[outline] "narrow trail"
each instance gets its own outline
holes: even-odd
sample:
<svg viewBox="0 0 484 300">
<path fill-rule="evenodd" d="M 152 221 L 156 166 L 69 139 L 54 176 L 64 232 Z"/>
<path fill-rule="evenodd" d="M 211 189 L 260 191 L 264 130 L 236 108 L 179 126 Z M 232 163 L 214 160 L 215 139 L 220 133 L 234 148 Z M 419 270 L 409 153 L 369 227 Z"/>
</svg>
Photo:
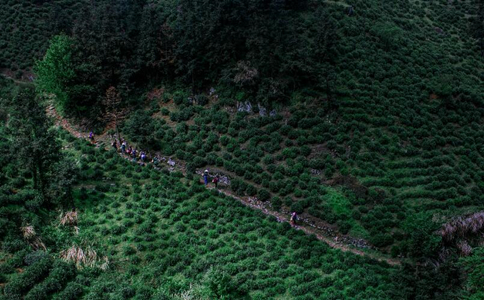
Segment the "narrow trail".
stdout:
<svg viewBox="0 0 484 300">
<path fill-rule="evenodd" d="M 315 235 L 317 239 L 326 243 L 332 248 L 342 250 L 340 251 L 349 252 L 361 256 L 365 256 L 378 261 L 387 263 L 394 266 L 401 265 L 401 260 L 394 258 L 390 258 L 375 254 L 362 251 L 355 248 L 338 240 L 342 237 L 339 236 L 331 237 L 325 235 L 323 230 L 317 228 L 316 225 L 310 223 L 305 220 L 301 220 L 294 228 L 297 230 L 301 230 L 308 235 Z M 258 200 L 250 197 L 239 197 L 227 191 L 218 189 L 219 192 L 224 194 L 237 200 L 243 204 L 255 210 L 258 210 L 267 215 L 275 217 L 279 223 L 289 222 L 289 212 L 285 213 L 278 212 L 267 208 L 265 204 Z"/>
<path fill-rule="evenodd" d="M 368 257 L 381 262 L 385 262 L 393 266 L 397 266 L 402 264 L 402 260 L 397 258 L 390 258 L 379 254 L 366 252 L 357 249 L 349 243 L 345 242 L 345 237 L 348 241 L 348 237 L 339 235 L 329 236 L 327 232 L 328 228 L 323 228 L 308 219 L 300 219 L 298 226 L 293 227 L 297 230 L 301 230 L 308 235 L 313 235 L 320 241 L 324 242 L 332 248 L 346 252 L 350 252 L 356 255 Z M 267 215 L 275 217 L 278 222 L 289 222 L 289 212 L 282 213 L 271 209 L 267 204 L 252 197 L 239 197 L 223 189 L 217 189 L 217 191 L 239 201 L 244 205 L 253 209 L 258 210 Z M 55 124 L 63 128 L 76 138 L 80 138 L 88 140 L 89 133 L 84 131 L 60 116 L 52 105 L 47 106 L 47 114 L 55 120 Z M 96 137 L 98 148 L 102 142 L 106 146 L 110 145 L 106 131 L 103 134 Z M 186 170 L 181 170 L 184 174 Z M 214 189 L 214 187 L 209 187 L 209 189 Z"/>
<path fill-rule="evenodd" d="M 9 75 L 4 73 L 0 73 L 0 77 L 1 76 L 9 80 L 11 80 L 16 84 L 21 85 L 32 86 L 33 84 L 33 82 L 32 81 L 20 80 L 10 76 Z"/>
</svg>

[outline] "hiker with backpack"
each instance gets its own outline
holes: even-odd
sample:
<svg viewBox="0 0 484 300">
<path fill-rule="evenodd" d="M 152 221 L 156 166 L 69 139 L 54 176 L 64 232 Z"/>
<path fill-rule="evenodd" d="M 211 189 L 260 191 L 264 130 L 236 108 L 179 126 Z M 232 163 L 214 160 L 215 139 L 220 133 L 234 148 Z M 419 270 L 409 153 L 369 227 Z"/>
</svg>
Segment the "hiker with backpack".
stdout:
<svg viewBox="0 0 484 300">
<path fill-rule="evenodd" d="M 142 162 L 144 163 L 146 159 L 146 155 L 145 152 L 141 152 L 141 153 L 140 157 Z"/>
<path fill-rule="evenodd" d="M 116 141 L 114 140 L 112 143 L 113 150 L 114 149 L 117 153 L 118 150 Z"/>
<path fill-rule="evenodd" d="M 209 177 L 208 170 L 205 170 L 203 175 L 204 183 L 207 187 L 208 184 L 208 181 Z"/>
<path fill-rule="evenodd" d="M 296 212 L 292 212 L 291 214 L 290 221 L 291 226 L 295 226 L 298 219 L 298 217 Z"/>
<path fill-rule="evenodd" d="M 121 147 L 121 153 L 124 155 L 126 152 L 126 143 L 127 142 L 123 141 Z"/>
<path fill-rule="evenodd" d="M 212 181 L 214 184 L 216 189 L 217 187 L 218 189 L 219 176 L 218 175 L 216 176 L 215 177 Z"/>
<path fill-rule="evenodd" d="M 159 163 L 158 157 L 156 155 L 154 158 L 153 156 L 152 162 L 154 166 L 154 168 L 157 168 Z"/>
<path fill-rule="evenodd" d="M 133 149 L 131 153 L 131 160 L 133 163 L 137 163 L 137 150 L 135 149 Z"/>
<path fill-rule="evenodd" d="M 92 130 L 89 135 L 89 139 L 92 143 L 96 142 L 94 140 L 94 134 Z"/>
</svg>

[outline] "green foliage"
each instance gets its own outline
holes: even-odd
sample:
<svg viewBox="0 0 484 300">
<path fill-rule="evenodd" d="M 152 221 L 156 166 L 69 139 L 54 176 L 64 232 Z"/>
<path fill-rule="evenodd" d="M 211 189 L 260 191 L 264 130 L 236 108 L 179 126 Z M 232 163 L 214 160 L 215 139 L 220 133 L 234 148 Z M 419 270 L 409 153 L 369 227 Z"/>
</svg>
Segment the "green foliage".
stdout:
<svg viewBox="0 0 484 300">
<path fill-rule="evenodd" d="M 72 59 L 72 51 L 73 43 L 72 39 L 65 35 L 59 35 L 53 37 L 50 43 L 50 46 L 42 60 L 36 63 L 35 70 L 37 77 L 36 81 L 38 90 L 42 93 L 54 94 L 56 98 L 56 102 L 59 108 L 65 110 L 71 107 L 69 91 L 66 89 L 75 76 L 75 74 Z"/>
<path fill-rule="evenodd" d="M 11 299 L 16 299 L 23 295 L 36 284 L 48 276 L 51 267 L 53 262 L 51 257 L 45 257 L 36 262 L 31 266 L 24 272 L 18 275 L 7 284 L 5 288 L 4 292 L 7 297 L 11 297 Z"/>
<path fill-rule="evenodd" d="M 409 236 L 410 236 L 408 244 L 408 253 L 413 257 L 419 259 L 435 255 L 438 248 L 441 244 L 441 237 L 436 235 L 435 232 L 438 228 L 438 224 L 435 224 L 432 220 L 432 215 L 426 211 L 412 216 L 408 216 L 404 225 L 404 229 Z"/>
<path fill-rule="evenodd" d="M 132 115 L 125 123 L 123 127 L 123 132 L 124 132 L 133 138 L 133 141 L 140 144 L 140 146 L 153 148 L 158 149 L 159 145 L 154 143 L 154 135 L 155 122 L 145 111 L 139 111 Z"/>
<path fill-rule="evenodd" d="M 108 189 L 102 191 L 85 188 L 76 190 L 76 207 L 83 212 L 79 226 L 85 229 L 77 235 L 68 230 L 64 233 L 78 240 L 89 239 L 90 243 L 97 245 L 98 257 L 110 252 L 110 261 L 122 262 L 123 268 L 104 272 L 90 273 L 84 270 L 74 275 L 64 263 L 54 262 L 45 278 L 21 293 L 30 297 L 49 298 L 55 290 L 54 300 L 64 296 L 68 299 L 99 297 L 107 293 L 124 298 L 136 297 L 142 299 L 150 299 L 154 297 L 168 298 L 183 294 L 189 294 L 200 299 L 247 299 L 257 293 L 269 297 L 284 297 L 294 282 L 314 282 L 291 292 L 298 295 L 304 291 L 309 295 L 327 291 L 328 285 L 321 287 L 317 283 L 319 272 L 328 272 L 343 282 L 343 272 L 334 270 L 356 270 L 361 266 L 367 274 L 375 274 L 384 285 L 375 287 L 376 292 L 366 292 L 355 286 L 353 295 L 360 298 L 381 298 L 378 294 L 394 285 L 387 279 L 395 270 L 358 257 L 351 258 L 351 264 L 340 258 L 341 253 L 328 250 L 326 245 L 315 239 L 299 234 L 286 223 L 280 224 L 240 204 L 234 199 L 205 189 L 199 184 L 184 184 L 185 180 L 153 169 L 143 169 L 147 174 L 146 184 L 134 183 L 130 185 L 124 184 L 132 181 L 121 173 L 111 177 L 116 185 L 123 183 L 124 188 L 113 192 Z M 105 155 L 102 150 L 99 154 L 82 152 L 86 157 L 90 168 L 98 163 L 89 156 Z M 126 221 L 135 220 L 139 216 L 139 222 L 118 231 Z M 43 255 L 29 255 L 33 267 Z M 160 174 L 156 184 L 150 183 L 151 173 Z M 44 231 L 50 238 L 64 240 L 66 236 L 55 236 Z M 325 271 L 321 267 L 321 262 L 333 265 Z M 129 166 L 130 162 L 119 160 L 120 165 Z M 148 288 L 150 282 L 159 288 L 155 290 Z M 103 170 L 103 174 L 114 174 L 107 170 Z"/>
<path fill-rule="evenodd" d="M 223 271 L 211 269 L 205 274 L 204 280 L 204 284 L 208 288 L 208 292 L 206 296 L 210 298 L 223 299 L 230 299 L 241 296 L 237 290 L 237 287 L 235 283 L 229 275 Z"/>
<path fill-rule="evenodd" d="M 264 201 L 265 201 L 269 200 L 271 196 L 270 197 L 270 193 L 267 190 L 263 189 L 262 189 L 258 191 L 258 196 L 259 200 Z"/>
<path fill-rule="evenodd" d="M 461 258 L 460 263 L 466 271 L 467 275 L 467 289 L 469 292 L 469 299 L 481 299 L 484 295 L 484 279 L 482 275 L 484 271 L 484 260 L 483 262 L 484 254 L 484 248 L 480 247 L 474 249 L 471 256 Z"/>
<path fill-rule="evenodd" d="M 51 123 L 47 117 L 43 106 L 39 104 L 37 99 L 31 90 L 23 89 L 10 103 L 10 108 L 12 112 L 12 118 L 10 124 L 12 132 L 15 136 L 11 145 L 12 153 L 16 153 L 15 158 L 18 164 L 25 167 L 32 177 L 32 188 L 38 192 L 40 197 L 34 199 L 30 199 L 25 203 L 34 211 L 42 206 L 44 201 L 49 205 L 69 204 L 72 200 L 71 195 L 71 186 L 75 181 L 77 169 L 71 161 L 64 160 L 60 150 L 60 145 L 56 139 L 56 132 L 50 129 Z"/>
</svg>

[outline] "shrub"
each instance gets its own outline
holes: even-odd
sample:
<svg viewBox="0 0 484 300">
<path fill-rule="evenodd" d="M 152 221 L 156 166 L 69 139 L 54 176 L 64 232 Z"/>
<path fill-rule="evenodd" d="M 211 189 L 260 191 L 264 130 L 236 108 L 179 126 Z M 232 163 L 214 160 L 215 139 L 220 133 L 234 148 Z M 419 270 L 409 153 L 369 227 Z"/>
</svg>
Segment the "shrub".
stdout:
<svg viewBox="0 0 484 300">
<path fill-rule="evenodd" d="M 143 146 L 157 150 L 159 149 L 158 144 L 154 142 L 155 125 L 154 121 L 149 114 L 144 111 L 140 110 L 133 114 L 125 124 L 122 131 L 129 135 L 133 141 L 139 143 Z"/>
<path fill-rule="evenodd" d="M 291 158 L 293 159 L 297 157 L 297 150 L 296 152 L 295 148 L 285 148 L 284 150 L 283 148 L 282 155 L 286 158 Z"/>
<path fill-rule="evenodd" d="M 291 211 L 293 211 L 299 214 L 300 214 L 304 212 L 304 206 L 302 202 L 301 201 L 297 201 L 299 202 L 292 203 L 290 207 Z"/>
<path fill-rule="evenodd" d="M 217 271 L 210 269 L 204 277 L 203 282 L 204 286 L 208 289 L 208 295 L 210 298 L 225 299 L 234 299 L 240 297 L 241 293 L 235 284 L 230 275 L 223 271 Z"/>
<path fill-rule="evenodd" d="M 124 249 L 124 253 L 127 257 L 128 256 L 132 255 L 136 253 L 136 251 L 133 247 L 127 246 L 125 246 Z"/>
<path fill-rule="evenodd" d="M 45 257 L 36 262 L 31 266 L 27 268 L 24 272 L 19 274 L 8 283 L 5 287 L 4 292 L 7 297 L 14 299 L 19 297 L 30 289 L 37 283 L 44 279 L 48 274 L 53 262 L 51 257 Z"/>
<path fill-rule="evenodd" d="M 393 242 L 393 238 L 391 235 L 385 234 L 375 234 L 370 238 L 370 242 L 377 247 L 385 247 L 392 244 Z"/>
<path fill-rule="evenodd" d="M 24 261 L 27 266 L 28 266 L 32 265 L 41 260 L 49 257 L 49 254 L 43 251 L 35 251 L 28 254 L 24 257 Z"/>
<path fill-rule="evenodd" d="M 353 210 L 352 213 L 351 217 L 356 220 L 360 220 L 361 218 L 361 212 L 357 210 Z"/>
<path fill-rule="evenodd" d="M 200 95 L 196 95 L 195 98 L 196 103 L 201 106 L 205 106 L 209 102 L 209 98 L 204 94 L 198 94 Z"/>
<path fill-rule="evenodd" d="M 255 196 L 257 193 L 257 189 L 252 185 L 248 185 L 246 191 L 247 195 L 251 196 Z"/>
<path fill-rule="evenodd" d="M 12 240 L 7 240 L 3 242 L 2 248 L 7 252 L 13 253 L 17 252 L 22 249 L 24 249 L 27 245 L 24 240 L 19 239 L 16 239 Z"/>
<path fill-rule="evenodd" d="M 338 221 L 337 223 L 339 231 L 343 234 L 347 234 L 351 228 L 351 224 L 348 221 L 342 220 Z"/>
<path fill-rule="evenodd" d="M 184 93 L 179 91 L 176 91 L 173 95 L 173 99 L 174 103 L 178 106 L 182 105 L 185 101 L 186 97 Z"/>
<path fill-rule="evenodd" d="M 282 200 L 278 197 L 273 197 L 271 201 L 272 203 L 273 208 L 276 210 L 280 210 L 282 206 Z"/>
<path fill-rule="evenodd" d="M 258 195 L 258 199 L 262 201 L 266 201 L 270 199 L 270 194 L 267 190 L 263 189 L 261 189 L 260 191 L 259 189 Z"/>
<path fill-rule="evenodd" d="M 47 295 L 55 293 L 61 290 L 67 283 L 71 279 L 75 276 L 76 272 L 75 265 L 61 261 L 57 260 L 59 261 L 55 261 L 53 268 L 50 272 L 48 277 L 44 281 L 37 285 L 26 295 L 25 299 L 44 299 Z"/>
</svg>

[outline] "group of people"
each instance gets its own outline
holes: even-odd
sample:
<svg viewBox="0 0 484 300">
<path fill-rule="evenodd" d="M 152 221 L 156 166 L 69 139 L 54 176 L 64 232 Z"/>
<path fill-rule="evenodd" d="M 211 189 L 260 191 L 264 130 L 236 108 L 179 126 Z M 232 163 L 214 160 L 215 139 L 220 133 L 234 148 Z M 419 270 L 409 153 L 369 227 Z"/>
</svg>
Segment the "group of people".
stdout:
<svg viewBox="0 0 484 300">
<path fill-rule="evenodd" d="M 205 170 L 202 176 L 204 181 L 204 184 L 207 186 L 209 182 L 209 174 L 208 170 Z M 213 182 L 216 189 L 220 180 L 220 179 L 218 175 L 216 175 L 212 180 L 212 184 Z"/>
<path fill-rule="evenodd" d="M 140 151 L 127 144 L 125 140 L 122 140 L 121 144 L 118 148 L 118 143 L 116 139 L 114 139 L 111 145 L 115 151 L 119 152 L 124 155 L 131 157 L 133 162 L 138 162 L 138 158 L 141 164 L 141 165 L 145 165 L 149 160 L 148 156 L 145 151 Z M 290 218 L 290 222 L 291 226 L 296 226 L 296 222 L 298 221 L 298 216 L 296 212 L 292 212 Z M 210 179 L 209 171 L 205 170 L 202 175 L 204 182 L 205 186 L 208 186 Z M 160 161 L 160 159 L 156 155 L 151 159 L 151 162 L 156 169 Z M 218 188 L 218 184 L 220 180 L 219 176 L 217 175 L 210 181 L 214 184 L 215 188 Z M 89 135 L 89 140 L 93 143 L 95 142 L 94 137 L 94 133 L 91 131 Z"/>
<path fill-rule="evenodd" d="M 132 159 L 133 162 L 140 162 L 141 166 L 147 164 L 150 160 L 148 155 L 146 151 L 141 151 L 127 144 L 128 143 L 124 140 L 120 141 L 120 145 L 118 147 L 118 143 L 116 139 L 115 138 L 111 144 L 111 145 L 115 151 L 120 152 L 122 155 Z M 155 169 L 158 165 L 160 161 L 160 160 L 156 155 L 152 157 L 151 162 L 154 165 Z"/>
</svg>

